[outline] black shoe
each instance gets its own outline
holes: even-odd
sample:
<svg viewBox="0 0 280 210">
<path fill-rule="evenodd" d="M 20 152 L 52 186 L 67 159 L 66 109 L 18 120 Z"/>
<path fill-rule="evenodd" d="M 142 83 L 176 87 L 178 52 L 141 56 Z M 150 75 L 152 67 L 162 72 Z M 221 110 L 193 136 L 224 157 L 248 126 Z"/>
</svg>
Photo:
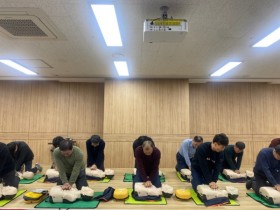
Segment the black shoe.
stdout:
<svg viewBox="0 0 280 210">
<path fill-rule="evenodd" d="M 253 181 L 252 180 L 248 180 L 246 183 L 246 189 L 248 190 L 252 188 L 252 183 Z"/>
</svg>

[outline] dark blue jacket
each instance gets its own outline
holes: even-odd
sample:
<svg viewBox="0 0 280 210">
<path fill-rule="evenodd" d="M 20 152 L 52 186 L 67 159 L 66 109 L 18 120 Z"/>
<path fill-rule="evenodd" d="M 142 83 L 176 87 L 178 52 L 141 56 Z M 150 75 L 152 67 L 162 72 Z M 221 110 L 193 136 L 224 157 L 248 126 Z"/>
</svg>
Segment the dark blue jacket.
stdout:
<svg viewBox="0 0 280 210">
<path fill-rule="evenodd" d="M 192 163 L 191 167 L 202 173 L 204 178 L 208 184 L 212 182 L 217 182 L 219 173 L 221 169 L 223 162 L 224 156 L 223 152 L 214 152 L 211 148 L 211 142 L 205 142 L 200 145 L 197 149 L 193 159 L 192 158 Z"/>
<path fill-rule="evenodd" d="M 280 160 L 275 159 L 274 155 L 273 157 L 273 152 L 274 148 L 263 148 L 258 154 L 254 169 L 253 168 L 254 173 L 267 178 L 267 179 L 274 187 L 276 184 L 280 184 Z"/>
</svg>

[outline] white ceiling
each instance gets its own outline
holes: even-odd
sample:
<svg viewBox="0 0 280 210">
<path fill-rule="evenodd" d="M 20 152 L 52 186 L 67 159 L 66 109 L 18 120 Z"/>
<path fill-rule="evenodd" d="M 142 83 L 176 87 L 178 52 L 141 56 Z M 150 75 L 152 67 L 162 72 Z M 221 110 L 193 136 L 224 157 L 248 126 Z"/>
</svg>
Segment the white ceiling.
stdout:
<svg viewBox="0 0 280 210">
<path fill-rule="evenodd" d="M 251 46 L 273 30 L 280 26 L 280 0 L 114 0 L 124 45 L 123 47 L 106 47 L 90 7 L 90 1 L 84 0 L 0 0 L 0 13 L 34 9 L 43 16 L 57 34 L 58 39 L 27 39 L 11 38 L 0 31 L 0 59 L 13 59 L 39 74 L 35 76 L 25 76 L 0 63 L 0 79 L 5 80 L 26 79 L 72 81 L 99 81 L 105 78 L 119 78 L 113 66 L 113 59 L 125 58 L 128 62 L 130 78 L 189 78 L 191 82 L 203 82 L 211 80 L 209 75 L 229 61 L 243 61 L 241 65 L 224 76 L 222 81 L 258 81 L 280 83 L 280 41 L 268 48 L 252 48 Z M 168 15 L 174 18 L 184 18 L 188 20 L 189 26 L 189 31 L 183 42 L 177 43 L 143 43 L 143 21 L 148 18 L 157 18 L 161 16 L 160 6 L 169 6 Z"/>
</svg>

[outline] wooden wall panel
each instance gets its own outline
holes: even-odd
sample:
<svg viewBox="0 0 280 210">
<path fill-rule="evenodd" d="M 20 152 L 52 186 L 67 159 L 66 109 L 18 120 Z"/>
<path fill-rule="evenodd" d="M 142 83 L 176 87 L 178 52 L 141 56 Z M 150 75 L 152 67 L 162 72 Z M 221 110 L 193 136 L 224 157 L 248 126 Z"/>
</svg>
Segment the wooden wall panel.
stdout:
<svg viewBox="0 0 280 210">
<path fill-rule="evenodd" d="M 211 134 L 223 132 L 229 136 L 230 142 L 232 144 L 239 140 L 246 142 L 246 147 L 244 155 L 243 164 L 253 166 L 257 155 L 260 149 L 268 146 L 271 140 L 280 136 L 280 130 L 277 121 L 280 117 L 280 112 L 277 105 L 280 104 L 280 85 L 273 85 L 258 83 L 214 83 L 212 84 L 190 84 L 190 122 L 191 136 L 198 135 L 202 135 L 206 139 L 212 140 Z"/>
<path fill-rule="evenodd" d="M 190 84 L 190 88 L 187 80 L 138 80 L 120 81 L 108 80 L 105 84 L 41 82 L 22 82 L 14 81 L 0 82 L 0 135 L 1 141 L 6 143 L 16 140 L 23 140 L 29 143 L 35 154 L 34 162 L 51 163 L 48 144 L 55 136 L 60 135 L 74 138 L 84 153 L 86 159 L 85 141 L 93 134 L 97 134 L 103 137 L 106 142 L 106 148 L 105 153 L 106 157 L 105 164 L 106 168 L 133 167 L 134 160 L 131 143 L 140 135 L 149 135 L 155 140 L 157 147 L 161 150 L 162 156 L 160 167 L 174 167 L 176 153 L 183 139 L 199 135 L 203 136 L 205 141 L 212 141 L 214 134 L 224 131 L 229 137 L 231 145 L 240 140 L 244 141 L 246 145 L 243 164 L 253 166 L 259 150 L 269 145 L 271 139 L 280 137 L 280 128 L 278 124 L 280 113 L 278 107 L 280 103 L 280 85 L 244 83 L 224 83 Z"/>
<path fill-rule="evenodd" d="M 122 168 L 129 167 L 133 168 L 134 164 L 134 159 L 132 146 L 135 139 L 139 137 L 139 135 L 127 134 L 122 134 L 116 135 L 112 134 L 108 135 L 109 134 L 104 134 L 104 138 L 106 142 L 105 153 L 105 167 L 114 168 Z M 176 161 L 176 154 L 183 140 L 188 137 L 184 135 L 149 135 L 155 142 L 156 146 L 161 152 L 161 160 L 160 167 L 165 168 L 169 167 L 174 168 Z"/>
<path fill-rule="evenodd" d="M 189 90 L 188 85 L 189 85 L 187 80 L 148 80 L 147 83 L 147 133 L 156 134 L 189 134 Z"/>
<path fill-rule="evenodd" d="M 122 168 L 129 167 L 133 168 L 134 166 L 134 157 L 133 153 L 132 146 L 131 142 L 126 142 L 110 141 L 106 141 L 105 160 L 105 167 L 114 168 Z"/>
<path fill-rule="evenodd" d="M 27 82 L 19 81 L 1 81 L 0 84 L 0 132 L 28 132 L 29 128 L 30 103 L 30 94 L 31 84 Z"/>
<path fill-rule="evenodd" d="M 218 89 L 212 84 L 190 84 L 190 107 L 189 111 L 190 119 L 190 129 L 191 133 L 194 133 L 198 135 L 212 134 L 216 134 L 218 129 L 218 112 L 217 108 L 218 104 Z"/>
<path fill-rule="evenodd" d="M 103 121 L 104 115 L 103 117 L 104 112 L 103 107 L 104 109 L 104 85 L 101 83 L 71 83 L 70 86 L 69 112 L 69 119 L 68 132 L 75 133 L 79 133 L 97 131 L 95 132 L 102 133 L 103 131 Z"/>
<path fill-rule="evenodd" d="M 0 140 L 1 142 L 6 141 L 11 142 L 9 141 L 18 140 L 26 140 L 30 137 L 29 136 L 27 132 L 21 133 L 17 133 L 19 132 L 13 133 L 15 132 L 11 133 L 6 132 L 4 133 L 0 132 Z"/>
<path fill-rule="evenodd" d="M 233 134 L 237 135 L 244 134 L 252 134 L 251 124 L 252 126 L 252 115 L 251 106 L 252 108 L 251 99 L 250 84 L 246 83 L 220 83 L 222 84 L 217 84 L 218 92 L 217 104 L 218 122 L 218 127 L 216 132 L 219 133 L 223 132 L 227 134 Z"/>
<path fill-rule="evenodd" d="M 189 135 L 189 92 L 187 80 L 140 80 L 118 81 L 109 80 L 105 82 L 104 123 L 104 132 L 103 136 L 106 143 L 106 167 L 133 167 L 134 161 L 132 147 L 133 141 L 141 135 L 149 135 L 163 151 L 162 161 L 161 167 L 174 167 L 175 156 L 181 141 Z"/>
<path fill-rule="evenodd" d="M 128 134 L 133 133 L 146 133 L 146 118 L 147 120 L 146 111 L 146 80 L 140 80 L 118 81 L 109 80 L 105 82 L 104 122 L 104 133 L 124 133 Z"/>
<path fill-rule="evenodd" d="M 31 98 L 31 102 L 30 109 L 32 110 L 32 114 L 30 116 L 30 132 L 67 132 L 68 122 L 69 118 L 69 84 L 65 83 L 49 82 L 37 82 L 32 84 Z"/>
<path fill-rule="evenodd" d="M 104 87 L 103 83 L 96 84 L 82 83 L 37 82 L 25 81 L 0 81 L 0 134 L 1 142 L 9 143 L 14 140 L 22 140 L 28 143 L 35 155 L 34 163 L 39 162 L 45 164 L 51 164 L 51 158 L 49 154 L 50 145 L 49 144 L 55 136 L 61 135 L 61 136 L 74 138 L 85 153 L 85 140 L 89 138 L 92 134 L 98 134 L 102 136 L 103 132 Z"/>
<path fill-rule="evenodd" d="M 49 164 L 49 168 L 50 167 L 52 162 L 51 159 L 51 154 L 50 150 L 52 145 L 49 145 L 50 140 L 46 139 L 45 140 L 39 139 L 35 139 L 31 140 L 26 141 L 32 150 L 34 154 L 34 158 L 33 165 L 38 162 L 38 163 L 45 164 Z"/>
<path fill-rule="evenodd" d="M 251 90 L 252 92 L 252 126 L 254 134 L 280 134 L 280 125 L 279 127 L 280 111 L 279 107 L 280 101 L 280 85 L 257 84 L 252 84 Z"/>
</svg>

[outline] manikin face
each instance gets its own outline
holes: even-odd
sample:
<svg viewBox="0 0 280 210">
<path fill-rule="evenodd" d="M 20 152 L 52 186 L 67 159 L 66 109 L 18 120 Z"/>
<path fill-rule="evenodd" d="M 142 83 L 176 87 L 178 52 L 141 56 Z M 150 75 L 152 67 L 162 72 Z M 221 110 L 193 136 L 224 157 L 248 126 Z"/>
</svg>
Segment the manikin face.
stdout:
<svg viewBox="0 0 280 210">
<path fill-rule="evenodd" d="M 64 150 L 66 151 L 61 151 L 61 154 L 65 157 L 70 157 L 73 151 L 74 150 Z"/>
<path fill-rule="evenodd" d="M 143 147 L 143 151 L 145 155 L 150 156 L 151 155 L 153 151 L 153 147 L 149 145 L 145 145 L 147 146 Z"/>
<path fill-rule="evenodd" d="M 225 147 L 224 145 L 221 145 L 216 142 L 215 142 L 211 144 L 212 150 L 216 152 L 220 152 L 224 151 Z"/>
</svg>

